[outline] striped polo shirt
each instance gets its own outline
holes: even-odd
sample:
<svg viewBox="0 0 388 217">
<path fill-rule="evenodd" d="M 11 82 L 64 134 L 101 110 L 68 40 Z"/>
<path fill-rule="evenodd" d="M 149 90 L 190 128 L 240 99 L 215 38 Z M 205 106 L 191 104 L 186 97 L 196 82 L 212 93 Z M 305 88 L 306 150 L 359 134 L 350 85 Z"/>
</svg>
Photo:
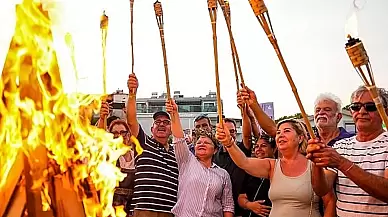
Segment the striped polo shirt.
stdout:
<svg viewBox="0 0 388 217">
<path fill-rule="evenodd" d="M 143 153 L 135 157 L 136 164 L 135 183 L 131 209 L 171 213 L 171 210 L 177 201 L 178 179 L 178 168 L 172 145 L 170 146 L 168 151 L 158 142 L 154 139 L 146 135 L 141 127 L 139 129 L 138 139 L 143 149 Z"/>
<path fill-rule="evenodd" d="M 348 159 L 367 172 L 384 177 L 384 173 L 388 168 L 388 133 L 384 132 L 376 138 L 367 142 L 361 142 L 357 141 L 355 136 L 341 140 L 335 143 L 334 147 L 340 155 Z M 366 217 L 370 216 L 377 217 L 388 217 L 388 203 L 385 203 L 371 196 L 349 179 L 340 171 L 337 169 L 334 171 L 338 174 L 336 182 L 337 206 L 337 215 L 341 217 Z"/>
</svg>

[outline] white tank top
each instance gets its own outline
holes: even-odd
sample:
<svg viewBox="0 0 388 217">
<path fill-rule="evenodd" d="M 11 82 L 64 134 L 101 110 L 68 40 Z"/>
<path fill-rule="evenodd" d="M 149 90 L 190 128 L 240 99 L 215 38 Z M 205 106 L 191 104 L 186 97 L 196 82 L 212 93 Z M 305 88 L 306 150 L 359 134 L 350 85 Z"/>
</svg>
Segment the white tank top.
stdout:
<svg viewBox="0 0 388 217">
<path fill-rule="evenodd" d="M 319 203 L 319 198 L 314 192 L 312 188 L 311 181 L 311 163 L 312 162 L 308 161 L 308 165 L 306 171 L 302 174 L 296 177 L 291 177 L 284 175 L 281 169 L 280 165 L 280 161 L 278 158 L 275 162 L 274 174 L 272 178 L 270 187 L 269 192 L 269 198 L 272 203 L 272 208 L 270 213 L 270 217 L 310 217 L 310 209 L 311 211 L 311 217 L 320 217 L 319 208 L 318 201 Z"/>
</svg>

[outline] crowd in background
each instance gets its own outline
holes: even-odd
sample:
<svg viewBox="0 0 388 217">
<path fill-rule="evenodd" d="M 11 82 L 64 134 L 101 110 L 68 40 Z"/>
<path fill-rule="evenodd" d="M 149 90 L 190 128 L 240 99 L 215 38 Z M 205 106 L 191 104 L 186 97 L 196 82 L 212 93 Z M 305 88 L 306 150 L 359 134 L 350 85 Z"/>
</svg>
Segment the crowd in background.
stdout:
<svg viewBox="0 0 388 217">
<path fill-rule="evenodd" d="M 131 74 L 128 80 L 129 96 L 126 109 L 126 121 L 115 117 L 109 117 L 110 105 L 106 100 L 102 104 L 97 127 L 104 128 L 103 120 L 107 118 L 107 129 L 115 138 L 122 137 L 125 143 L 131 146 L 130 137 L 135 135 L 144 150 L 139 156 L 134 148 L 118 159 L 117 165 L 127 176 L 115 190 L 114 205 L 124 205 L 128 216 L 141 217 L 229 217 L 236 216 L 249 217 L 262 216 L 279 217 L 286 216 L 293 217 L 346 216 L 359 217 L 370 216 L 377 217 L 388 216 L 388 133 L 382 128 L 382 120 L 376 108 L 375 101 L 363 85 L 351 94 L 350 110 L 357 129 L 357 134 L 348 133 L 343 127 L 337 127 L 342 117 L 341 100 L 333 94 L 327 93 L 318 96 L 314 104 L 315 140 L 308 134 L 306 126 L 301 120 L 288 119 L 275 123 L 261 108 L 254 92 L 247 87 L 241 88 L 237 94 L 237 103 L 242 115 L 242 141 L 236 141 L 236 123 L 231 119 L 224 117 L 221 123 L 212 123 L 205 113 L 194 119 L 195 128 L 191 139 L 185 136 L 180 121 L 178 108 L 173 99 L 166 100 L 166 111 L 159 111 L 153 114 L 154 121 L 151 130 L 151 135 L 147 135 L 137 120 L 136 107 L 136 96 L 138 81 L 135 75 Z M 378 89 L 380 101 L 388 113 L 388 92 L 383 89 Z"/>
</svg>

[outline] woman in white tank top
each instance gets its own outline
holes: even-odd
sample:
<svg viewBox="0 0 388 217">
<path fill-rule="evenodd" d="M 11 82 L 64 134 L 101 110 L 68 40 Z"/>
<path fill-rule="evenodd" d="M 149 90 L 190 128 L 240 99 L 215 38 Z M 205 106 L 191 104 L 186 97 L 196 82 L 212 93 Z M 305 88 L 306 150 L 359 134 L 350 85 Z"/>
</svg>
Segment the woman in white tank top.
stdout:
<svg viewBox="0 0 388 217">
<path fill-rule="evenodd" d="M 314 192 L 311 184 L 312 162 L 306 159 L 305 155 L 305 149 L 307 145 L 307 137 L 305 129 L 302 123 L 293 119 L 289 119 L 278 123 L 277 127 L 276 140 L 277 147 L 281 155 L 280 159 L 267 159 L 247 158 L 244 154 L 238 147 L 235 142 L 231 137 L 227 129 L 221 125 L 217 125 L 217 138 L 227 149 L 235 164 L 253 176 L 261 178 L 269 178 L 271 183 L 269 193 L 269 197 L 272 202 L 272 208 L 269 217 L 320 217 L 318 206 L 319 197 Z"/>
</svg>

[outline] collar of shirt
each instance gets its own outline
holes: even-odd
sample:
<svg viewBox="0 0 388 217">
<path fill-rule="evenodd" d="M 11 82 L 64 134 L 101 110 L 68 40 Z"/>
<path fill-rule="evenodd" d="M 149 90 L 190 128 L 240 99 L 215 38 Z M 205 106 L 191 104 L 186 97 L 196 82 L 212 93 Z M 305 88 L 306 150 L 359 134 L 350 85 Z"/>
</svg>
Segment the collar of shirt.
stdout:
<svg viewBox="0 0 388 217">
<path fill-rule="evenodd" d="M 346 131 L 343 127 L 339 127 L 340 132 L 338 136 L 330 141 L 328 144 L 328 146 L 333 146 L 335 142 L 336 142 L 342 139 L 351 137 L 355 135 L 354 133 L 350 133 Z"/>
<path fill-rule="evenodd" d="M 164 149 L 165 150 L 167 151 L 165 152 L 173 152 L 172 149 L 173 151 L 173 146 L 170 144 L 168 144 L 168 150 L 166 150 L 165 146 L 161 143 L 157 141 L 154 137 L 150 136 L 149 138 L 152 142 L 156 143 L 159 147 Z"/>
</svg>

